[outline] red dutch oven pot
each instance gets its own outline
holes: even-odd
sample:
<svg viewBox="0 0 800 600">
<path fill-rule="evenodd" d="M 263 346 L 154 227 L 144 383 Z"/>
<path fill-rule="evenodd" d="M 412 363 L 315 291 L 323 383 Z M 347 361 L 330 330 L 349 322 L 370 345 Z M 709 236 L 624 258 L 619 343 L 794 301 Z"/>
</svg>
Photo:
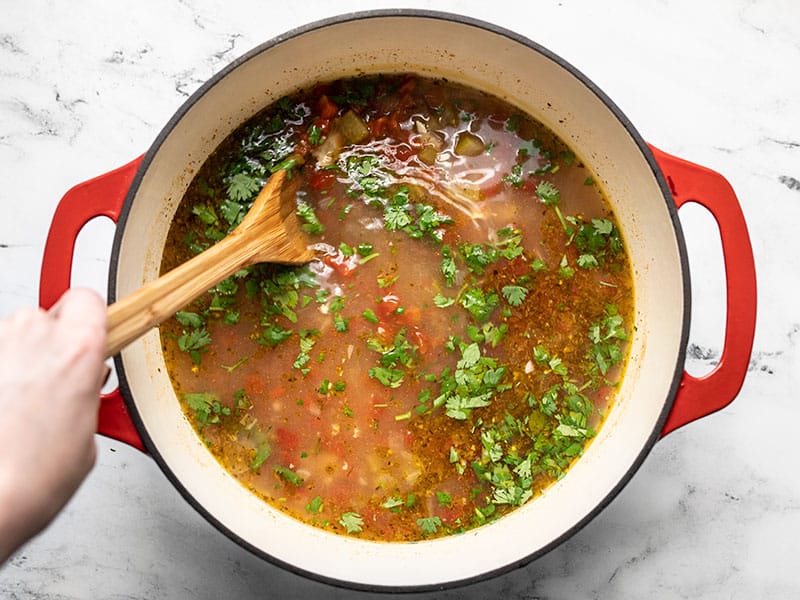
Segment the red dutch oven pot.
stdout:
<svg viewBox="0 0 800 600">
<path fill-rule="evenodd" d="M 47 238 L 41 273 L 40 306 L 49 308 L 69 286 L 76 235 L 89 220 L 102 215 L 118 223 L 109 266 L 109 303 L 156 277 L 169 223 L 190 180 L 221 139 L 256 112 L 278 98 L 315 82 L 363 73 L 410 72 L 455 80 L 502 97 L 540 120 L 568 143 L 605 189 L 626 240 L 634 272 L 636 332 L 632 338 L 630 360 L 614 406 L 595 439 L 565 477 L 534 500 L 495 523 L 460 535 L 416 543 L 375 543 L 332 534 L 298 522 L 255 498 L 215 461 L 184 416 L 167 377 L 157 332 L 152 332 L 114 357 L 121 386 L 102 398 L 98 431 L 149 453 L 185 498 L 218 529 L 262 558 L 315 579 L 359 589 L 403 591 L 441 589 L 500 574 L 537 558 L 578 530 L 605 507 L 628 482 L 661 436 L 726 406 L 738 394 L 749 364 L 756 319 L 756 285 L 754 263 L 746 225 L 733 189 L 721 175 L 648 146 L 620 110 L 579 71 L 545 49 L 513 32 L 460 16 L 423 11 L 394 10 L 359 13 L 315 23 L 276 38 L 238 59 L 200 88 L 170 120 L 147 153 L 124 166 L 74 187 L 60 200 Z M 704 377 L 693 377 L 683 370 L 691 310 L 688 264 L 677 210 L 690 201 L 704 206 L 717 220 L 722 244 L 727 291 L 724 348 L 718 365 Z"/>
</svg>

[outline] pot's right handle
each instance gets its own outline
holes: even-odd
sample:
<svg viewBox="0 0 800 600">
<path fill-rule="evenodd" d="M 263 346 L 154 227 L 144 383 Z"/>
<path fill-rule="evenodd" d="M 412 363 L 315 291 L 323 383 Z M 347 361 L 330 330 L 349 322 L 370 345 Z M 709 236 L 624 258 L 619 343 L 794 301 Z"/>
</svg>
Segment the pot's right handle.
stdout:
<svg viewBox="0 0 800 600">
<path fill-rule="evenodd" d="M 749 365 L 756 325 L 756 275 L 752 249 L 744 217 L 734 191 L 728 181 L 718 173 L 650 147 L 670 187 L 677 209 L 688 202 L 695 202 L 706 208 L 714 217 L 719 227 L 725 270 L 727 311 L 724 344 L 718 364 L 710 373 L 701 377 L 695 377 L 684 372 L 673 406 L 662 431 L 662 436 L 686 424 L 723 408 L 733 401 L 741 388 Z"/>
<path fill-rule="evenodd" d="M 39 306 L 49 309 L 70 286 L 75 242 L 82 228 L 95 217 L 106 216 L 116 223 L 128 189 L 141 161 L 141 157 L 119 168 L 73 187 L 61 199 L 55 211 L 45 245 L 40 275 Z M 130 417 L 118 387 L 110 393 L 102 394 L 98 417 L 98 433 L 128 444 L 144 451 L 144 445 Z"/>
</svg>

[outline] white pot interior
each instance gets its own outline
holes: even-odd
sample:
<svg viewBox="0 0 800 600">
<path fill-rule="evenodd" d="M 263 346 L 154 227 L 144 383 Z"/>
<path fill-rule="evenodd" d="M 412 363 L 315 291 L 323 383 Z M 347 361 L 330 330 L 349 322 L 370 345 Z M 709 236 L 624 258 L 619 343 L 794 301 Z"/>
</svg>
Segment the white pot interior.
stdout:
<svg viewBox="0 0 800 600">
<path fill-rule="evenodd" d="M 167 375 L 156 330 L 123 352 L 124 380 L 157 460 L 186 496 L 221 528 L 258 552 L 315 576 L 368 586 L 425 586 L 464 580 L 508 567 L 548 548 L 593 515 L 631 475 L 654 440 L 669 405 L 681 349 L 687 287 L 673 217 L 656 176 L 631 130 L 584 80 L 548 54 L 515 37 L 467 22 L 428 15 L 383 14 L 323 24 L 283 38 L 238 62 L 225 76 L 199 92 L 165 130 L 146 159 L 147 168 L 133 199 L 128 198 L 128 213 L 117 239 L 116 297 L 123 297 L 157 276 L 162 250 L 173 213 L 193 175 L 218 143 L 244 120 L 279 97 L 309 83 L 361 73 L 412 71 L 462 82 L 498 95 L 538 118 L 572 146 L 607 192 L 625 237 L 635 271 L 636 325 L 629 367 L 616 404 L 595 440 L 565 478 L 537 499 L 494 524 L 458 536 L 410 544 L 373 543 L 334 535 L 302 524 L 265 505 L 219 467 L 183 415 Z"/>
</svg>

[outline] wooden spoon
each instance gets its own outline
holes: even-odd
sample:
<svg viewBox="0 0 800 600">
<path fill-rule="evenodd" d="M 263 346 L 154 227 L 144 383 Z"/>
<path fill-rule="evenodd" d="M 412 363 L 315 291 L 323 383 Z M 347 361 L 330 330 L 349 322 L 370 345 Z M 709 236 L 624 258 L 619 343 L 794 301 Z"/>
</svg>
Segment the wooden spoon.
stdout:
<svg viewBox="0 0 800 600">
<path fill-rule="evenodd" d="M 151 329 L 176 313 L 182 308 L 231 275 L 249 265 L 264 262 L 299 265 L 310 261 L 315 255 L 306 236 L 299 226 L 295 215 L 294 186 L 285 185 L 286 171 L 281 170 L 271 176 L 240 224 L 225 238 L 183 264 L 145 285 L 132 294 L 108 307 L 108 332 L 106 356 L 110 357 Z"/>
</svg>

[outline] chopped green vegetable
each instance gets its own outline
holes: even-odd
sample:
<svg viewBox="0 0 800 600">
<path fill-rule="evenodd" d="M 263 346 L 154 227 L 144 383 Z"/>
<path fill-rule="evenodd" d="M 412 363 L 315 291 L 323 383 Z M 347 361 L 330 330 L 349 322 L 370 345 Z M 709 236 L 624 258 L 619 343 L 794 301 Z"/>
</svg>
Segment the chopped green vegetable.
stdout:
<svg viewBox="0 0 800 600">
<path fill-rule="evenodd" d="M 265 461 L 271 456 L 272 452 L 272 448 L 268 442 L 264 441 L 258 447 L 255 453 L 253 460 L 251 464 L 251 470 L 258 471 Z"/>
<path fill-rule="evenodd" d="M 351 534 L 355 533 L 359 533 L 363 530 L 364 522 L 362 517 L 357 512 L 346 512 L 341 515 L 341 517 L 338 523 L 345 528 L 346 532 Z"/>
<path fill-rule="evenodd" d="M 431 517 L 419 518 L 416 522 L 424 534 L 431 535 L 436 533 L 438 529 L 442 526 L 441 518 L 437 516 Z"/>
<path fill-rule="evenodd" d="M 517 285 L 507 285 L 502 288 L 502 293 L 508 303 L 512 306 L 516 307 L 520 306 L 525 299 L 528 293 L 527 288 Z"/>
<path fill-rule="evenodd" d="M 323 507 L 323 501 L 321 497 L 317 494 L 306 506 L 306 510 L 311 513 L 316 515 L 320 513 Z"/>
<path fill-rule="evenodd" d="M 229 180 L 227 193 L 232 200 L 237 201 L 245 201 L 249 200 L 262 188 L 263 184 L 261 181 L 243 172 L 240 172 L 233 175 Z"/>
<path fill-rule="evenodd" d="M 300 487 L 303 483 L 303 478 L 289 468 L 279 465 L 274 468 L 274 470 L 277 475 L 291 484 L 296 487 Z"/>
<path fill-rule="evenodd" d="M 230 408 L 221 404 L 216 394 L 208 393 L 185 393 L 181 396 L 190 410 L 194 411 L 196 421 L 201 427 L 211 424 L 216 424 L 220 422 L 221 417 L 228 416 L 231 414 Z"/>
</svg>

